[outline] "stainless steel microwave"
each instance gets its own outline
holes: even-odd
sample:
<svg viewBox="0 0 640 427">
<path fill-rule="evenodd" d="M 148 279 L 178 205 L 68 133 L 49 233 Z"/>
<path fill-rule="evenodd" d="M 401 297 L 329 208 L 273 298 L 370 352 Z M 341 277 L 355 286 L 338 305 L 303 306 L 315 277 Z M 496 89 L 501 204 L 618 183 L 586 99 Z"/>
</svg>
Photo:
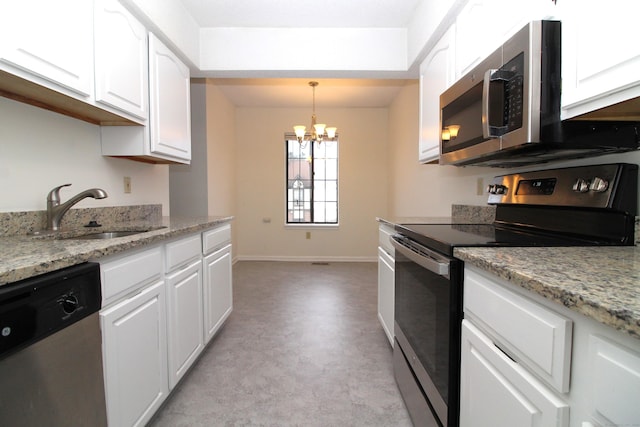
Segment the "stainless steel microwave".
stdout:
<svg viewBox="0 0 640 427">
<path fill-rule="evenodd" d="M 614 152 L 636 150 L 640 147 L 640 121 L 582 120 L 561 120 L 561 22 L 544 20 L 531 22 L 440 95 L 440 164 L 493 166 L 508 167 L 547 162 L 552 160 L 590 156 Z"/>
</svg>

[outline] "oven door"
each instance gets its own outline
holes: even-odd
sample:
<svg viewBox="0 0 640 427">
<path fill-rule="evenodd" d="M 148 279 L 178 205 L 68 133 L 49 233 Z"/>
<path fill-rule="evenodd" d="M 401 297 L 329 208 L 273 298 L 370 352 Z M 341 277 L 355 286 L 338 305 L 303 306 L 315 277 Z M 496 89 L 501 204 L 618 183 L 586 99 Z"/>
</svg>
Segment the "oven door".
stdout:
<svg viewBox="0 0 640 427">
<path fill-rule="evenodd" d="M 395 248 L 395 324 L 394 367 L 398 384 L 415 425 L 430 425 L 457 426 L 459 406 L 460 334 L 462 315 L 462 262 L 439 254 L 401 235 L 393 235 L 391 241 Z M 429 408 L 438 423 L 429 422 L 424 408 Z M 417 404 L 421 392 L 428 406 Z M 412 375 L 407 374 L 408 366 Z"/>
</svg>

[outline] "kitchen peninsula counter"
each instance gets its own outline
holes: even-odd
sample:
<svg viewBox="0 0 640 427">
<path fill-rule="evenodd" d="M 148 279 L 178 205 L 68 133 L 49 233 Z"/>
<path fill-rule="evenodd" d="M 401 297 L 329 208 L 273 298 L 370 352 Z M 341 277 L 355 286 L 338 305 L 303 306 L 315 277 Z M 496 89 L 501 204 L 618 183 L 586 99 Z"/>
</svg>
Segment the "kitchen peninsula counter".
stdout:
<svg viewBox="0 0 640 427">
<path fill-rule="evenodd" d="M 22 235 L 0 236 L 0 286 L 17 281 L 84 262 L 157 243 L 181 236 L 202 231 L 231 221 L 234 217 L 226 216 L 212 216 L 210 217 L 161 217 L 155 220 L 130 221 L 119 223 L 113 223 L 108 226 L 97 228 L 88 228 L 80 227 L 62 231 L 54 235 Z M 151 230 L 128 236 L 108 239 L 82 240 L 67 238 L 76 235 L 111 231 Z"/>
<path fill-rule="evenodd" d="M 640 340 L 640 250 L 635 245 L 624 247 L 551 247 L 503 248 L 456 248 L 453 255 L 465 262 L 502 278 L 517 286 L 535 293 L 543 297 L 636 338 Z"/>
</svg>

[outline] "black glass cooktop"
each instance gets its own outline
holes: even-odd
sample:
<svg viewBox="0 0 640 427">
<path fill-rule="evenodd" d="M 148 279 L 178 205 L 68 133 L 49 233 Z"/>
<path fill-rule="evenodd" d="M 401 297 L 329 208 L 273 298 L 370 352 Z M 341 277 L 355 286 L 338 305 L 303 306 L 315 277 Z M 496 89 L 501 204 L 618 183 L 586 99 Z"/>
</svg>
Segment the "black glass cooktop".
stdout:
<svg viewBox="0 0 640 427">
<path fill-rule="evenodd" d="M 587 246 L 612 244 L 599 241 L 555 234 L 548 234 L 493 224 L 403 224 L 396 226 L 396 231 L 433 250 L 452 256 L 454 247 L 521 247 L 544 246 L 550 247 L 555 246 Z"/>
</svg>

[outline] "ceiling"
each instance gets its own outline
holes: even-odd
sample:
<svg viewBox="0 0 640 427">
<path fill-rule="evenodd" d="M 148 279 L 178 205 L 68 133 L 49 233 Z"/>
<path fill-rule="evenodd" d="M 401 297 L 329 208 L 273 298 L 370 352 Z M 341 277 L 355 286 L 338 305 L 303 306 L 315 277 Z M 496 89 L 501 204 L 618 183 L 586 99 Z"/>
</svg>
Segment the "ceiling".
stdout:
<svg viewBox="0 0 640 427">
<path fill-rule="evenodd" d="M 329 28 L 391 28 L 406 27 L 421 0 L 180 0 L 200 27 L 232 27 L 287 28 L 306 27 Z M 307 83 L 312 80 L 318 81 L 319 85 L 316 89 L 316 106 L 353 108 L 364 107 L 387 107 L 407 81 L 390 79 L 383 80 L 365 79 L 300 78 L 234 79 L 215 78 L 214 82 L 234 105 L 245 107 L 310 107 L 312 102 L 312 90 Z"/>
<path fill-rule="evenodd" d="M 259 27 L 263 28 L 284 27 L 351 28 L 389 28 L 406 27 L 415 9 L 421 0 L 181 0 L 200 27 Z"/>
<path fill-rule="evenodd" d="M 234 105 L 242 107 L 272 107 L 276 108 L 293 107 L 307 107 L 311 108 L 313 100 L 313 91 L 308 82 L 312 80 L 319 82 L 315 92 L 315 102 L 317 107 L 324 108 L 383 108 L 389 106 L 403 86 L 407 84 L 407 80 L 391 79 L 386 80 L 366 79 L 301 79 L 297 78 L 277 79 L 210 79 Z"/>
</svg>

